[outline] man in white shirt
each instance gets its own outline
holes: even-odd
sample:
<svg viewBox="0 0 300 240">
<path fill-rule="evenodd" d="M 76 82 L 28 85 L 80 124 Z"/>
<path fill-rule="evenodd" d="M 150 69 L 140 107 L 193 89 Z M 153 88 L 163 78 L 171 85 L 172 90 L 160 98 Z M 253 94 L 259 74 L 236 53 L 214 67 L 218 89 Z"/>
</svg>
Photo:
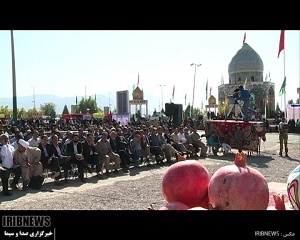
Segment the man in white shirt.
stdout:
<svg viewBox="0 0 300 240">
<path fill-rule="evenodd" d="M 11 173 L 14 173 L 14 178 L 10 186 L 10 187 L 14 189 L 18 189 L 17 185 L 21 176 L 22 172 L 20 166 L 16 164 L 13 157 L 14 151 L 15 151 L 12 145 L 8 143 L 8 138 L 6 134 L 2 134 L 0 137 L 0 141 L 2 145 L 0 153 L 0 157 L 1 161 L 0 166 L 0 175 L 2 183 L 3 190 L 2 192 L 4 196 L 10 196 L 12 195 L 10 191 L 8 189 L 8 181 Z"/>
<path fill-rule="evenodd" d="M 186 149 L 186 153 L 191 155 L 192 157 L 193 153 L 193 146 L 188 144 L 187 140 L 186 133 L 185 135 L 184 129 L 183 127 L 179 127 L 178 137 L 180 142 L 184 145 L 187 150 Z"/>
<path fill-rule="evenodd" d="M 28 141 L 30 147 L 38 147 L 40 141 L 38 137 L 39 137 L 39 132 L 37 130 L 33 130 L 32 132 L 32 136 Z"/>
</svg>

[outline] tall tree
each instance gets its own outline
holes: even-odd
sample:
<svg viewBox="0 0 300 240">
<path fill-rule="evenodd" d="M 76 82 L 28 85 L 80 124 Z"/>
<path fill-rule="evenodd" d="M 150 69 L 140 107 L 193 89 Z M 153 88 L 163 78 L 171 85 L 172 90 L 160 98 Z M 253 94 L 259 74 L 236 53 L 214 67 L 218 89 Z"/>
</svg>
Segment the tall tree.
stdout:
<svg viewBox="0 0 300 240">
<path fill-rule="evenodd" d="M 12 115 L 13 111 L 12 113 L 12 109 L 9 109 L 8 106 L 1 106 L 0 109 L 0 113 L 6 115 Z"/>
<path fill-rule="evenodd" d="M 56 116 L 56 110 L 55 112 L 56 105 L 53 103 L 44 103 L 46 104 L 41 104 L 40 106 L 40 110 L 43 111 L 44 115 L 49 116 L 52 118 L 55 118 Z"/>
<path fill-rule="evenodd" d="M 22 107 L 23 108 L 19 109 L 18 109 L 17 113 L 18 111 L 17 115 L 18 119 L 21 118 L 27 118 L 28 116 L 27 111 Z"/>
<path fill-rule="evenodd" d="M 77 113 L 81 113 L 80 112 L 83 114 L 89 113 L 92 114 L 98 111 L 98 107 L 96 101 L 90 95 L 86 100 L 83 96 L 78 105 Z"/>
<path fill-rule="evenodd" d="M 65 105 L 63 110 L 62 114 L 69 114 L 69 111 L 67 105 Z"/>
</svg>

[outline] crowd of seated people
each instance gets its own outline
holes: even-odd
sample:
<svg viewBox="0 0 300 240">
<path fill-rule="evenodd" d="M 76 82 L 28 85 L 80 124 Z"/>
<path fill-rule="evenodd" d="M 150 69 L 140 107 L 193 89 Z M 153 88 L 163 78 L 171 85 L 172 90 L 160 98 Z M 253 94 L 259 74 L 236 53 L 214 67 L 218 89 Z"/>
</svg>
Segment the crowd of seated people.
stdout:
<svg viewBox="0 0 300 240">
<path fill-rule="evenodd" d="M 0 126 L 1 144 L 7 153 L 7 155 L 1 154 L 0 172 L 2 184 L 2 189 L 3 195 L 10 195 L 11 190 L 17 189 L 19 180 L 28 186 L 31 180 L 31 174 L 22 172 L 24 168 L 13 162 L 14 151 L 22 150 L 22 156 L 26 161 L 31 162 L 32 155 L 28 154 L 27 148 L 36 148 L 40 154 L 38 162 L 40 167 L 39 174 L 47 172 L 47 177 L 51 177 L 55 186 L 64 186 L 68 184 L 71 179 L 77 179 L 82 183 L 88 182 L 87 173 L 93 174 L 94 172 L 98 178 L 110 177 L 112 172 L 116 177 L 122 169 L 123 174 L 130 174 L 131 169 L 140 167 L 144 165 L 148 167 L 159 166 L 163 165 L 168 166 L 178 161 L 179 154 L 188 157 L 206 157 L 206 149 L 196 142 L 194 135 L 196 130 L 191 127 L 178 126 L 172 126 L 167 122 L 163 122 L 152 124 L 148 121 L 139 121 L 138 124 L 128 124 L 125 126 L 113 120 L 104 122 L 75 120 L 58 124 L 52 121 L 45 125 L 40 126 L 34 121 L 27 121 L 23 119 L 17 126 L 6 125 Z M 14 173 L 14 178 L 10 187 L 8 185 L 8 180 L 10 173 Z M 22 138 L 22 143 L 28 145 L 23 149 L 19 142 Z M 77 175 L 74 175 L 74 168 L 76 168 Z M 22 165 L 26 166 L 26 162 Z M 24 191 L 28 188 L 24 187 Z"/>
</svg>

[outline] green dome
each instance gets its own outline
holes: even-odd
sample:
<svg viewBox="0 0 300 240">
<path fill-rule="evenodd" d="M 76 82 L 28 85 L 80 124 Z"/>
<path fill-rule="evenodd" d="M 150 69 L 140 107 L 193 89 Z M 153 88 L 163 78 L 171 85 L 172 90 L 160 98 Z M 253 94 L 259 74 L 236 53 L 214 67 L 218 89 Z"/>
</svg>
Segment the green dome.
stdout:
<svg viewBox="0 0 300 240">
<path fill-rule="evenodd" d="M 263 72 L 264 68 L 263 62 L 258 54 L 246 43 L 244 43 L 242 47 L 236 54 L 232 59 L 228 67 L 228 73 L 231 74 L 243 72 Z"/>
</svg>

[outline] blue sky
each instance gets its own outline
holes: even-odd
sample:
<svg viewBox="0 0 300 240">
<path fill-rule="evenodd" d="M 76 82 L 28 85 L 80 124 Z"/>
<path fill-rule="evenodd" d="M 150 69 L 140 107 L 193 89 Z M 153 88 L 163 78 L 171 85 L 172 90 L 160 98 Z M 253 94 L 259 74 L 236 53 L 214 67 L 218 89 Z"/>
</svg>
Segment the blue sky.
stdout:
<svg viewBox="0 0 300 240">
<path fill-rule="evenodd" d="M 117 91 L 129 90 L 130 100 L 133 85 L 137 86 L 139 75 L 139 87 L 144 90 L 144 98 L 150 101 L 156 101 L 157 109 L 172 99 L 173 86 L 175 86 L 173 102 L 185 105 L 185 94 L 187 94 L 187 104 L 192 102 L 195 67 L 189 64 L 194 63 L 201 64 L 196 70 L 194 106 L 200 108 L 202 104 L 207 104 L 205 98 L 206 92 L 204 88 L 208 79 L 208 86 L 212 88 L 212 94 L 217 97 L 218 86 L 223 75 L 224 82 L 228 84 L 228 65 L 233 57 L 242 46 L 243 38 L 246 31 L 246 41 L 260 56 L 264 64 L 264 76 L 270 73 L 271 81 L 275 83 L 276 93 L 276 101 L 281 105 L 284 97 L 279 97 L 278 93 L 284 78 L 284 71 L 287 78 L 286 100 L 291 99 L 295 102 L 298 97 L 297 89 L 300 85 L 299 55 L 300 31 L 292 30 L 285 30 L 285 48 L 277 59 L 279 44 L 280 30 L 145 30 L 69 30 L 14 30 L 14 37 L 17 96 L 29 96 L 34 94 L 52 94 L 58 96 L 85 96 L 104 95 L 114 99 Z M 0 30 L 0 68 L 1 98 L 13 97 L 12 78 L 11 38 L 9 30 Z M 148 96 L 155 96 L 155 99 L 149 99 Z M 101 107 L 102 103 L 97 104 Z"/>
</svg>

